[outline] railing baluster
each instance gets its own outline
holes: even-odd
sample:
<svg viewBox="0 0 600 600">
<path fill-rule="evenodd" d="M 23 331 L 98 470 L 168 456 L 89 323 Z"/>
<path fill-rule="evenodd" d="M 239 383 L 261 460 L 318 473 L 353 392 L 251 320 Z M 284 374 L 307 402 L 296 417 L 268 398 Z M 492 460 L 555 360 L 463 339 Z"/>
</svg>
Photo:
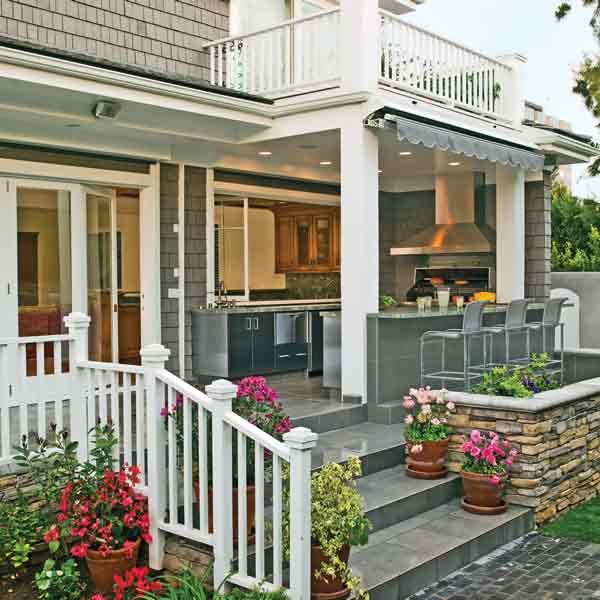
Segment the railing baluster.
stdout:
<svg viewBox="0 0 600 600">
<path fill-rule="evenodd" d="M 177 487 L 178 483 L 177 478 L 177 445 L 176 426 L 173 418 L 168 418 L 168 462 L 169 516 L 169 522 L 176 525 L 178 521 L 178 514 L 177 497 L 178 499 Z M 175 403 L 175 395 L 172 387 L 168 387 L 167 395 L 169 411 Z"/>
<path fill-rule="evenodd" d="M 211 45 L 210 50 L 210 82 L 213 86 L 214 85 L 216 84 L 215 73 L 215 47 Z"/>
<path fill-rule="evenodd" d="M 132 404 L 131 379 L 132 375 L 125 373 L 123 375 L 123 386 L 122 390 L 123 404 L 123 426 L 124 430 L 123 435 L 123 442 L 124 460 L 129 465 L 133 464 L 132 453 L 133 430 L 132 429 Z"/>
<path fill-rule="evenodd" d="M 110 374 L 110 387 L 111 409 L 111 420 L 115 435 L 119 443 L 113 448 L 113 456 L 116 461 L 118 466 L 120 457 L 121 436 L 120 433 L 120 423 L 119 388 L 118 375 L 117 371 L 112 371 Z"/>
<path fill-rule="evenodd" d="M 265 534 L 264 511 L 264 449 L 256 440 L 255 445 L 255 494 L 256 506 L 255 510 L 256 516 L 256 539 L 255 543 L 256 565 L 256 578 L 260 581 L 264 579 L 265 575 Z"/>
<path fill-rule="evenodd" d="M 217 47 L 217 66 L 218 72 L 217 85 L 224 86 L 225 84 L 223 77 L 223 60 L 224 62 L 223 53 L 223 44 L 219 44 Z"/>
<path fill-rule="evenodd" d="M 237 462 L 238 482 L 237 486 L 238 490 L 238 562 L 240 575 L 246 576 L 248 572 L 248 545 L 247 540 L 248 536 L 247 525 L 247 480 L 246 476 L 247 446 L 246 436 L 242 432 L 238 430 L 237 435 L 237 444 L 238 458 Z"/>
<path fill-rule="evenodd" d="M 207 411 L 199 405 L 198 410 L 198 425 L 199 447 L 199 456 L 198 483 L 199 495 L 198 499 L 200 515 L 200 531 L 207 535 L 208 531 L 208 459 L 207 461 L 208 454 L 207 417 Z"/>
<path fill-rule="evenodd" d="M 192 484 L 193 478 L 192 466 L 193 468 L 192 453 L 192 420 L 191 401 L 187 396 L 183 396 L 183 418 L 184 422 L 183 433 L 183 447 L 184 491 L 184 523 L 185 527 L 192 528 L 193 524 L 193 515 L 192 511 L 193 501 L 193 488 Z"/>
<path fill-rule="evenodd" d="M 108 419 L 107 408 L 106 390 L 105 377 L 105 373 L 102 369 L 97 371 L 99 394 L 98 392 L 99 404 L 99 414 L 101 423 L 104 425 L 106 424 Z"/>
<path fill-rule="evenodd" d="M 282 562 L 283 558 L 282 553 L 282 495 L 281 460 L 276 454 L 273 457 L 273 584 L 279 588 L 282 584 Z"/>
<path fill-rule="evenodd" d="M 146 395 L 144 389 L 144 375 L 140 374 L 136 374 L 135 389 L 136 400 L 135 404 L 136 418 L 136 464 L 141 468 L 141 480 L 140 482 L 142 486 L 146 485 L 147 477 L 145 461 L 145 442 L 146 430 L 145 426 L 147 413 L 146 400 Z"/>
</svg>

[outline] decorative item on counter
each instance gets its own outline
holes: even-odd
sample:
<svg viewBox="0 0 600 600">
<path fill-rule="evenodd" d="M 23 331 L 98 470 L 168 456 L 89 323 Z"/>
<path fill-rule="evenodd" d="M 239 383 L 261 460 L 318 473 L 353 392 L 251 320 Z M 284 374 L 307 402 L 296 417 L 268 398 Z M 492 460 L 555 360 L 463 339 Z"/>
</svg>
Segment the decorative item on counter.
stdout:
<svg viewBox="0 0 600 600">
<path fill-rule="evenodd" d="M 472 297 L 472 301 L 485 301 L 490 302 L 495 304 L 497 297 L 495 292 L 487 292 L 481 291 L 479 292 L 475 292 Z"/>
<path fill-rule="evenodd" d="M 419 297 L 416 299 L 417 307 L 419 312 L 423 312 L 425 310 L 426 304 L 426 298 L 424 297 Z"/>
<path fill-rule="evenodd" d="M 456 308 L 461 311 L 464 307 L 465 301 L 464 296 L 456 296 L 455 299 Z"/>
<path fill-rule="evenodd" d="M 447 309 L 449 305 L 450 297 L 450 288 L 438 288 L 437 291 L 439 307 L 442 309 Z"/>
<path fill-rule="evenodd" d="M 463 438 L 463 443 L 461 449 L 464 455 L 464 460 L 461 473 L 465 495 L 461 500 L 462 508 L 468 512 L 481 515 L 496 515 L 505 512 L 508 506 L 503 497 L 509 469 L 512 465 L 517 453 L 506 439 L 501 439 L 497 433 L 472 430 L 468 438 Z"/>
<path fill-rule="evenodd" d="M 432 305 L 433 299 L 431 296 L 425 296 L 424 299 L 425 304 L 425 308 L 428 310 L 430 310 L 432 309 Z"/>
<path fill-rule="evenodd" d="M 397 305 L 397 300 L 393 297 L 389 295 L 384 295 L 380 296 L 380 307 L 383 309 L 389 308 L 393 307 Z"/>
<path fill-rule="evenodd" d="M 421 479 L 439 479 L 445 477 L 448 471 L 445 465 L 452 427 L 448 423 L 449 418 L 455 409 L 454 403 L 447 401 L 446 389 L 435 393 L 429 387 L 417 389 L 411 389 L 409 395 L 405 396 L 403 404 L 408 413 L 405 418 L 406 427 L 405 432 L 407 459 L 408 464 L 406 472 L 410 477 Z"/>
</svg>

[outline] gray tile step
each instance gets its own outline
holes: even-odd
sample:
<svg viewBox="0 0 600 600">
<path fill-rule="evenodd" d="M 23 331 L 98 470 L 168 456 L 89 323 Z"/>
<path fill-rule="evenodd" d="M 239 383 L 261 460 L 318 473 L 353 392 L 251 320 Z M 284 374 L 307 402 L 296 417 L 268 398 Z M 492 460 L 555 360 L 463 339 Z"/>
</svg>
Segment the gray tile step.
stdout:
<svg viewBox="0 0 600 600">
<path fill-rule="evenodd" d="M 450 473 L 445 479 L 430 481 L 413 479 L 406 475 L 405 465 L 398 466 L 375 473 L 362 478 L 357 483 L 358 490 L 364 498 L 366 513 L 372 524 L 375 532 L 406 520 L 439 506 L 461 495 L 462 487 L 460 477 Z"/>
<path fill-rule="evenodd" d="M 362 461 L 364 475 L 369 475 L 404 463 L 405 459 L 404 444 L 404 424 L 384 425 L 367 422 L 320 434 L 317 446 L 312 451 L 312 463 L 313 469 L 319 468 L 327 462 L 332 461 L 341 463 L 346 461 L 349 456 L 358 456 Z"/>
<path fill-rule="evenodd" d="M 501 546 L 520 537 L 534 528 L 533 512 L 529 509 L 513 506 L 503 515 L 483 517 L 469 514 L 460 509 L 459 500 L 455 499 L 438 507 L 371 534 L 367 547 L 352 549 L 350 564 L 357 574 L 362 576 L 363 586 L 369 591 L 371 600 L 401 600 Z"/>
<path fill-rule="evenodd" d="M 406 415 L 406 411 L 401 401 L 396 401 L 369 406 L 369 420 L 381 424 L 386 424 L 401 423 Z"/>
<path fill-rule="evenodd" d="M 352 426 L 366 422 L 368 417 L 368 410 L 366 404 L 343 404 L 337 403 L 335 408 L 328 407 L 323 410 L 317 411 L 311 414 L 304 414 L 300 416 L 291 416 L 292 427 L 306 427 L 319 434 Z"/>
</svg>

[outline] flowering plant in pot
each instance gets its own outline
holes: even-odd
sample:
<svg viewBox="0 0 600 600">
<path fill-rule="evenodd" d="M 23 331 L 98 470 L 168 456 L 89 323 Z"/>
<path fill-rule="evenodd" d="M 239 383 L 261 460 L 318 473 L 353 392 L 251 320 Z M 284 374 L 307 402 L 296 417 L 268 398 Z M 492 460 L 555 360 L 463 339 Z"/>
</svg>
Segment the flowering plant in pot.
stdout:
<svg viewBox="0 0 600 600">
<path fill-rule="evenodd" d="M 435 392 L 428 388 L 411 389 L 409 395 L 405 396 L 403 405 L 407 412 L 405 418 L 406 428 L 404 434 L 407 442 L 406 447 L 408 458 L 407 474 L 412 477 L 422 479 L 436 479 L 444 477 L 447 473 L 445 465 L 449 442 L 452 429 L 447 420 L 455 409 L 455 404 L 447 400 L 447 394 L 446 390 Z"/>
<path fill-rule="evenodd" d="M 463 443 L 461 449 L 464 454 L 464 460 L 461 474 L 465 494 L 461 502 L 464 509 L 475 514 L 499 514 L 507 510 L 507 505 L 503 498 L 503 494 L 508 475 L 508 471 L 518 453 L 506 439 L 501 439 L 496 432 L 481 432 L 477 430 L 473 430 L 468 437 L 463 439 Z"/>
<path fill-rule="evenodd" d="M 371 524 L 365 515 L 363 499 L 357 489 L 355 479 L 362 475 L 361 461 L 356 457 L 350 457 L 345 464 L 328 463 L 311 476 L 311 596 L 313 600 L 342 600 L 353 594 L 355 598 L 362 599 L 369 597 L 367 592 L 361 588 L 359 577 L 353 573 L 348 564 L 350 550 L 351 546 L 361 546 L 367 543 Z M 284 512 L 283 516 L 284 540 L 289 540 L 289 486 L 284 486 Z M 284 545 L 284 553 L 289 560 L 289 545 Z"/>
<path fill-rule="evenodd" d="M 278 440 L 282 440 L 284 434 L 291 430 L 291 423 L 278 399 L 276 390 L 268 386 L 265 377 L 248 377 L 241 380 L 238 386 L 237 395 L 232 405 L 233 412 Z M 252 542 L 255 520 L 255 494 L 254 477 L 255 450 L 253 441 L 248 440 L 246 446 L 246 484 L 248 536 Z M 183 464 L 182 456 L 184 432 L 183 398 L 178 395 L 172 405 L 163 407 L 161 414 L 167 427 L 170 419 L 174 422 L 180 455 L 178 459 L 179 465 Z M 237 476 L 238 460 L 237 439 L 234 435 L 232 460 L 233 476 L 233 539 L 238 540 L 238 497 Z M 197 407 L 193 404 L 192 413 L 193 432 L 192 439 L 192 458 L 197 461 L 199 456 Z M 213 531 L 212 490 L 212 472 L 208 470 L 208 508 L 209 532 Z M 210 423 L 207 429 L 207 445 L 208 465 L 212 464 L 212 434 Z M 195 466 L 194 485 L 197 501 L 200 497 L 199 482 L 196 464 Z M 269 452 L 265 450 L 265 468 L 269 469 L 272 459 Z"/>
</svg>

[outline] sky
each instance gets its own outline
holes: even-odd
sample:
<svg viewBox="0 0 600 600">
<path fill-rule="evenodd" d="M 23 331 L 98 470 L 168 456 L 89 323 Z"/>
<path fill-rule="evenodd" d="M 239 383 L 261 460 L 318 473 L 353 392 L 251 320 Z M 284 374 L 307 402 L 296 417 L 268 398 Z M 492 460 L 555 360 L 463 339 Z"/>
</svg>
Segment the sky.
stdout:
<svg viewBox="0 0 600 600">
<path fill-rule="evenodd" d="M 553 13 L 560 0 L 428 0 L 406 19 L 426 28 L 491 56 L 518 53 L 527 58 L 524 76 L 525 98 L 543 106 L 547 113 L 572 123 L 574 131 L 590 135 L 600 139 L 600 130 L 596 126 L 596 121 L 587 110 L 579 96 L 573 93 L 574 71 L 586 53 L 593 54 L 598 51 L 598 45 L 588 24 L 592 11 L 576 4 L 574 9 L 566 20 L 558 23 Z M 584 168 L 577 168 L 574 177 L 574 192 L 580 196 L 594 195 L 600 200 L 600 178 L 587 178 Z"/>
</svg>

